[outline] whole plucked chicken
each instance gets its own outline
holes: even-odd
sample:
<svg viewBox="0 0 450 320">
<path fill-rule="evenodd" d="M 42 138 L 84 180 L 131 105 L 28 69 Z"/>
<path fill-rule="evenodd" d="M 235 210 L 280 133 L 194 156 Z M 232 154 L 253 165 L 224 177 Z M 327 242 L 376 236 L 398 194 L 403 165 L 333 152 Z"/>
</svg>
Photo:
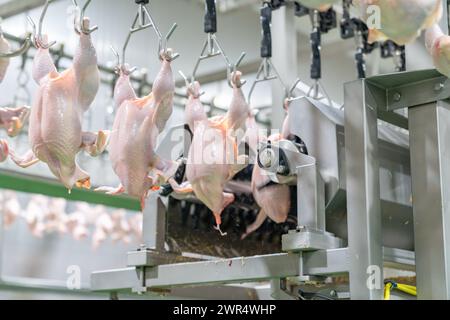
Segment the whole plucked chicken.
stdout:
<svg viewBox="0 0 450 320">
<path fill-rule="evenodd" d="M 384 41 L 389 39 L 395 42 L 399 45 L 404 45 L 413 41 L 419 36 L 421 31 L 433 25 L 441 19 L 442 13 L 442 1 L 438 0 L 355 0 L 354 3 L 359 6 L 361 12 L 361 16 L 366 19 L 380 24 L 375 28 L 369 24 L 369 42 Z M 368 10 L 370 6 L 377 6 L 379 9 L 380 18 L 374 16 L 378 11 Z"/>
<path fill-rule="evenodd" d="M 196 197 L 201 201 L 213 212 L 216 223 L 216 228 L 221 234 L 225 235 L 220 228 L 222 211 L 235 200 L 234 194 L 224 192 L 225 184 L 230 180 L 240 171 L 248 165 L 247 156 L 238 154 L 239 130 L 244 131 L 246 120 L 249 114 L 249 108 L 242 91 L 241 73 L 237 71 L 232 74 L 233 96 L 229 109 L 226 115 L 204 120 L 202 112 L 197 112 L 198 118 L 195 125 L 192 143 L 189 152 L 186 168 L 186 174 L 187 182 L 179 186 L 173 179 L 168 180 L 176 193 L 188 193 L 193 191 Z"/>
<path fill-rule="evenodd" d="M 254 198 L 260 209 L 255 221 L 247 227 L 246 232 L 242 235 L 241 239 L 245 238 L 260 227 L 268 217 L 276 223 L 283 223 L 287 220 L 291 205 L 290 189 L 288 185 L 282 184 L 272 184 L 268 175 L 264 173 L 257 163 L 255 164 L 252 174 L 251 188 Z M 287 116 L 284 122 L 282 133 L 269 136 L 268 138 L 263 135 L 259 134 L 259 130 L 254 117 L 252 115 L 247 121 L 247 134 L 249 145 L 253 152 L 257 155 L 257 146 L 259 142 L 268 140 L 273 142 L 289 137 L 289 118 Z"/>
<path fill-rule="evenodd" d="M 426 47 L 428 51 L 432 57 L 434 65 L 439 72 L 448 77 L 450 77 L 450 36 L 444 34 L 440 27 L 437 24 L 426 30 Z"/>
<path fill-rule="evenodd" d="M 339 1 L 340 0 L 300 0 L 299 2 L 305 6 L 311 8 L 316 9 L 320 11 L 324 11 L 328 10 L 331 6 Z"/>
<path fill-rule="evenodd" d="M 171 62 L 173 58 L 172 49 L 160 54 L 162 64 L 161 69 L 154 82 L 152 93 L 146 97 L 138 98 L 130 82 L 130 73 L 127 66 L 122 66 L 118 69 L 119 77 L 115 89 L 114 97 L 117 110 L 110 141 L 110 157 L 114 171 L 122 182 L 117 188 L 103 187 L 96 189 L 111 194 L 126 193 L 141 200 L 141 205 L 144 209 L 144 202 L 151 188 L 155 188 L 164 183 L 176 173 L 178 166 L 176 162 L 163 159 L 155 153 L 158 136 L 163 130 L 172 113 L 175 84 L 171 67 Z"/>
<path fill-rule="evenodd" d="M 79 42 L 72 67 L 61 73 L 57 71 L 48 49 L 38 48 L 34 61 L 33 70 L 33 78 L 39 86 L 31 112 L 29 134 L 31 149 L 25 156 L 19 157 L 11 151 L 11 157 L 17 165 L 26 168 L 40 161 L 45 162 L 53 174 L 70 190 L 75 186 L 90 188 L 90 179 L 89 174 L 82 170 L 77 164 L 76 157 L 81 150 L 86 150 L 91 156 L 96 156 L 102 153 L 106 146 L 108 138 L 108 132 L 91 133 L 82 131 L 82 116 L 88 110 L 96 95 L 99 87 L 99 72 L 97 64 L 97 55 L 89 33 L 82 31 L 79 36 Z M 88 18 L 84 18 L 82 30 L 88 30 L 90 22 Z"/>
<path fill-rule="evenodd" d="M 30 115 L 30 107 L 26 106 L 15 108 L 0 108 L 0 127 L 7 131 L 8 136 L 13 137 L 17 136 L 23 128 Z"/>
</svg>

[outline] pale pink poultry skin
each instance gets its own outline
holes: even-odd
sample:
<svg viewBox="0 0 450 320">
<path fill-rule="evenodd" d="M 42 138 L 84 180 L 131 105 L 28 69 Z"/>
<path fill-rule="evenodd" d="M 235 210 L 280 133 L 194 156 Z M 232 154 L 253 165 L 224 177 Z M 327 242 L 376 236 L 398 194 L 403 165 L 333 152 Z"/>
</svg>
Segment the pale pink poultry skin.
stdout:
<svg viewBox="0 0 450 320">
<path fill-rule="evenodd" d="M 99 74 L 96 51 L 93 45 L 90 35 L 81 33 L 79 37 L 79 44 L 74 58 L 74 62 L 72 67 L 60 74 L 56 69 L 48 49 L 39 48 L 34 59 L 33 72 L 33 77 L 39 86 L 31 112 L 29 134 L 31 149 L 24 157 L 19 157 L 11 152 L 11 157 L 17 165 L 26 168 L 40 161 L 45 162 L 53 174 L 70 190 L 75 186 L 90 188 L 90 176 L 79 167 L 76 161 L 76 155 L 83 149 L 94 157 L 102 153 L 107 143 L 107 132 L 100 131 L 99 134 L 82 131 L 82 117 L 96 96 L 99 86 Z M 83 22 L 85 29 L 89 28 L 89 19 L 85 18 Z"/>
<path fill-rule="evenodd" d="M 300 0 L 299 2 L 305 6 L 309 8 L 316 9 L 320 11 L 324 11 L 328 10 L 331 6 L 339 1 L 340 0 Z"/>
<path fill-rule="evenodd" d="M 141 200 L 142 209 L 149 191 L 152 187 L 156 187 L 164 183 L 175 174 L 178 166 L 176 162 L 171 161 L 160 158 L 154 151 L 157 146 L 157 137 L 163 130 L 167 121 L 172 113 L 175 84 L 171 67 L 171 52 L 161 55 L 162 67 L 154 82 L 152 93 L 144 98 L 137 98 L 129 80 L 129 74 L 123 66 L 119 70 L 120 76 L 116 85 L 114 98 L 117 106 L 117 110 L 110 141 L 110 157 L 114 171 L 121 181 L 121 185 L 116 188 L 103 187 L 96 190 L 114 194 L 126 193 Z"/>
<path fill-rule="evenodd" d="M 10 63 L 10 59 L 8 58 L 0 58 L 0 83 L 2 83 L 5 77 Z M 3 34 L 0 29 L 0 53 L 1 53 L 5 54 L 10 52 L 10 45 L 9 43 L 5 38 Z"/>
<path fill-rule="evenodd" d="M 448 77 L 450 77 L 450 36 L 444 34 L 441 29 L 438 25 L 435 25 L 426 31 L 426 47 L 428 51 L 432 57 L 434 65 L 439 72 Z"/>
<path fill-rule="evenodd" d="M 207 120 L 207 115 L 200 99 L 201 93 L 201 88 L 199 82 L 196 81 L 189 86 L 187 91 L 188 93 L 188 100 L 185 107 L 185 120 L 191 131 L 194 132 L 196 123 Z"/>
<path fill-rule="evenodd" d="M 7 131 L 8 136 L 13 137 L 17 136 L 23 128 L 30 115 L 30 107 L 24 106 L 23 107 L 13 108 L 0 108 L 0 127 Z"/>
<path fill-rule="evenodd" d="M 380 19 L 381 29 L 373 29 L 369 24 L 369 42 L 391 40 L 400 45 L 404 45 L 413 41 L 419 36 L 421 31 L 431 26 L 440 20 L 442 16 L 442 4 L 441 0 L 357 0 L 353 2 L 360 7 L 362 16 L 366 18 L 368 6 L 374 5 L 379 7 L 381 16 Z"/>
<path fill-rule="evenodd" d="M 252 174 L 251 188 L 254 198 L 260 209 L 255 221 L 247 227 L 246 232 L 242 235 L 241 239 L 245 238 L 260 227 L 263 224 L 267 217 L 277 223 L 283 223 L 287 220 L 291 205 L 290 189 L 288 185 L 280 184 L 274 184 L 268 185 L 271 181 L 268 175 L 264 173 L 257 163 L 255 164 Z M 268 138 L 259 135 L 257 125 L 253 115 L 247 121 L 247 135 L 250 147 L 256 155 L 257 153 L 257 144 L 263 140 L 277 141 L 288 137 L 289 133 L 289 120 L 286 116 L 283 127 L 282 134 L 277 134 L 273 135 Z"/>
<path fill-rule="evenodd" d="M 0 139 L 0 163 L 6 161 L 9 155 L 9 147 L 7 141 L 3 139 Z"/>
<path fill-rule="evenodd" d="M 224 192 L 225 184 L 229 181 L 240 171 L 247 166 L 247 156 L 238 154 L 237 149 L 238 144 L 237 131 L 244 129 L 249 112 L 249 107 L 242 92 L 241 73 L 236 71 L 232 76 L 233 92 L 233 97 L 227 114 L 207 120 L 197 121 L 195 128 L 186 166 L 186 175 L 188 183 L 181 186 L 176 185 L 176 181 L 170 180 L 171 185 L 176 193 L 188 193 L 193 191 L 196 197 L 201 201 L 213 212 L 216 223 L 216 228 L 221 234 L 225 235 L 220 229 L 222 211 L 235 200 L 234 194 Z"/>
</svg>

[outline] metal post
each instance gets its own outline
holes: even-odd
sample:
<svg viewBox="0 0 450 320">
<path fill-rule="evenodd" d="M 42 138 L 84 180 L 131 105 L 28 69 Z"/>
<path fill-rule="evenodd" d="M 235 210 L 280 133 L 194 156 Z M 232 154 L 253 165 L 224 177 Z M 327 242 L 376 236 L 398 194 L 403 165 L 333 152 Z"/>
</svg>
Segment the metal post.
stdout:
<svg viewBox="0 0 450 320">
<path fill-rule="evenodd" d="M 450 103 L 441 101 L 409 109 L 411 166 L 412 177 L 416 267 L 418 299 L 450 299 L 450 239 L 449 235 L 450 229 L 450 143 L 448 139 L 450 118 Z"/>
<path fill-rule="evenodd" d="M 152 193 L 149 197 L 146 202 L 146 207 L 143 212 L 143 234 L 144 244 L 146 248 L 153 250 L 162 252 L 164 249 L 166 233 L 166 220 L 165 207 L 157 193 Z"/>
<path fill-rule="evenodd" d="M 296 22 L 294 3 L 288 3 L 277 10 L 273 11 L 272 28 L 273 54 L 272 61 L 283 80 L 288 86 L 292 85 L 298 77 L 297 33 L 295 26 Z M 283 108 L 283 103 L 286 94 L 285 89 L 281 87 L 279 82 L 274 81 L 272 85 L 272 97 L 273 105 L 271 118 L 272 122 L 271 127 L 274 129 L 281 129 L 285 116 L 285 112 Z"/>
<path fill-rule="evenodd" d="M 380 193 L 377 116 L 376 105 L 372 99 L 371 93 L 365 80 L 359 80 L 345 85 L 345 129 L 346 151 L 347 193 L 347 209 L 348 225 L 350 293 L 352 299 L 381 299 L 383 295 L 383 268 L 380 199 Z"/>
<path fill-rule="evenodd" d="M 297 168 L 297 207 L 297 215 L 298 225 L 306 227 L 313 230 L 325 231 L 325 202 L 324 195 L 325 189 L 323 179 L 322 179 L 315 163 L 315 158 L 310 157 L 313 163 Z"/>
</svg>

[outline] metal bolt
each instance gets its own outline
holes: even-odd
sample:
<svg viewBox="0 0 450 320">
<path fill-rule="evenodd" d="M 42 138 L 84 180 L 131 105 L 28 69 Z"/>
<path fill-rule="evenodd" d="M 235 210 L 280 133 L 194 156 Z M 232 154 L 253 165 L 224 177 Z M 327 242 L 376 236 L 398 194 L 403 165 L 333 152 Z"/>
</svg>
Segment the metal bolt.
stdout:
<svg viewBox="0 0 450 320">
<path fill-rule="evenodd" d="M 400 93 L 398 92 L 396 92 L 395 94 L 394 92 L 393 99 L 395 102 L 399 102 L 400 101 L 402 97 Z"/>
</svg>

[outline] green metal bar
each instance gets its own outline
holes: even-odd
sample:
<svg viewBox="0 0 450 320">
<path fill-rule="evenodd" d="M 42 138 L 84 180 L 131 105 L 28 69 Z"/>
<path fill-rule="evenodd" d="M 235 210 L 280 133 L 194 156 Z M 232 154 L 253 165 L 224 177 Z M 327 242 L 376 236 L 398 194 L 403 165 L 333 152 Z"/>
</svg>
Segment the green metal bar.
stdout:
<svg viewBox="0 0 450 320">
<path fill-rule="evenodd" d="M 66 199 L 70 201 L 80 201 L 92 204 L 101 204 L 109 207 L 125 209 L 135 211 L 140 211 L 141 208 L 139 200 L 128 196 L 112 196 L 88 190 L 76 188 L 72 190 L 70 194 L 66 188 L 55 180 L 45 178 L 37 176 L 28 175 L 10 171 L 0 170 L 0 189 L 7 189 L 26 193 L 39 194 L 47 196 Z"/>
</svg>

